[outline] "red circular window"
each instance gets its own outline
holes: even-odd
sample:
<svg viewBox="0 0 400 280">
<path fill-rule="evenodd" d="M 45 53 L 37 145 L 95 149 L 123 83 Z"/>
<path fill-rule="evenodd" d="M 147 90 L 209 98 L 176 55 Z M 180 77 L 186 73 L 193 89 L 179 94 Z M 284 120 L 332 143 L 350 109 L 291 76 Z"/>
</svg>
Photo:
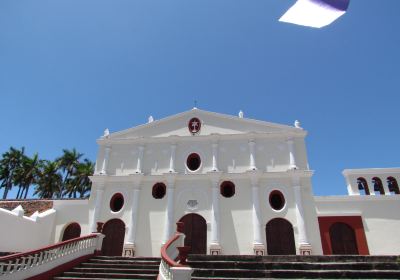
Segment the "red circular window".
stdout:
<svg viewBox="0 0 400 280">
<path fill-rule="evenodd" d="M 280 191 L 276 190 L 275 190 L 271 192 L 269 196 L 269 202 L 271 206 L 274 210 L 281 210 L 285 205 L 285 200 L 284 196 Z"/>
<path fill-rule="evenodd" d="M 165 184 L 161 183 L 157 183 L 153 186 L 152 191 L 152 196 L 156 199 L 161 199 L 165 196 L 166 192 L 166 188 Z"/>
<path fill-rule="evenodd" d="M 198 170 L 201 164 L 201 160 L 199 155 L 195 153 L 193 153 L 189 155 L 187 159 L 187 166 L 189 170 L 194 171 Z"/>
<path fill-rule="evenodd" d="M 113 195 L 110 201 L 110 208 L 113 212 L 117 212 L 121 210 L 124 204 L 124 198 L 122 194 L 121 193 L 117 193 Z"/>
<path fill-rule="evenodd" d="M 230 181 L 224 181 L 220 186 L 220 192 L 222 196 L 229 198 L 233 196 L 234 196 L 235 192 L 235 185 Z"/>
</svg>

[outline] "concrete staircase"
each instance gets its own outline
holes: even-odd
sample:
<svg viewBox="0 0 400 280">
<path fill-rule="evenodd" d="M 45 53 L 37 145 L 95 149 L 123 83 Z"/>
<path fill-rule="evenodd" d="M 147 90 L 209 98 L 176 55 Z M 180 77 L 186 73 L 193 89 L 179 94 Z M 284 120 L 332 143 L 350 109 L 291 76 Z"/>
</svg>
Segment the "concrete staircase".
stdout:
<svg viewBox="0 0 400 280">
<path fill-rule="evenodd" d="M 55 280 L 73 280 L 71 279 L 88 280 L 123 279 L 156 279 L 159 271 L 160 258 L 132 258 L 120 257 L 100 256 L 96 256 L 69 271 L 65 272 L 61 275 L 53 278 Z"/>
<path fill-rule="evenodd" d="M 400 279 L 400 257 L 396 256 L 229 256 L 225 255 L 217 256 L 195 255 L 189 255 L 187 264 L 195 269 L 192 275 L 192 280 L 217 279 L 225 280 L 238 279 L 263 279 L 268 278 L 305 279 L 333 279 L 337 278 L 358 279 Z"/>
</svg>

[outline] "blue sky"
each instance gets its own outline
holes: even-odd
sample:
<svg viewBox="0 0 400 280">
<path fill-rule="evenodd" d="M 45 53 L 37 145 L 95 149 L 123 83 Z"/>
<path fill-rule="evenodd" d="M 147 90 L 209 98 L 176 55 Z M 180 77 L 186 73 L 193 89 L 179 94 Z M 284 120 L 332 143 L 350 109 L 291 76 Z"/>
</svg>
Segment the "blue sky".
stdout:
<svg viewBox="0 0 400 280">
<path fill-rule="evenodd" d="M 195 99 L 201 109 L 235 115 L 241 108 L 246 117 L 291 125 L 298 118 L 308 131 L 307 144 L 310 166 L 315 172 L 313 180 L 314 194 L 346 194 L 346 187 L 341 171 L 346 168 L 397 167 L 400 157 L 399 140 L 400 22 L 400 0 L 352 0 L 347 14 L 331 25 L 322 29 L 307 28 L 278 22 L 278 18 L 293 4 L 295 0 L 161 0 L 88 0 L 84 1 L 62 0 L 21 1 L 0 0 L 0 125 L 1 129 L 0 152 L 5 152 L 11 146 L 25 146 L 29 155 L 37 151 L 42 158 L 55 159 L 63 148 L 76 148 L 94 161 L 97 151 L 96 140 L 107 126 L 112 132 L 145 123 L 149 114 L 158 119 L 192 108 Z"/>
</svg>

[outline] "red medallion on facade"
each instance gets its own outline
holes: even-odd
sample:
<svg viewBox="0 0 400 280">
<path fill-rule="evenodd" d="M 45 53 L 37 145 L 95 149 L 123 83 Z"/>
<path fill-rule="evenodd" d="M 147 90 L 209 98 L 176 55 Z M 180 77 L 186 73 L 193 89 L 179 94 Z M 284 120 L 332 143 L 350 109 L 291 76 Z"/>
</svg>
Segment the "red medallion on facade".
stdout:
<svg viewBox="0 0 400 280">
<path fill-rule="evenodd" d="M 201 127 L 201 121 L 197 118 L 194 118 L 190 119 L 190 120 L 188 124 L 188 128 L 191 134 L 196 134 L 200 131 Z"/>
</svg>

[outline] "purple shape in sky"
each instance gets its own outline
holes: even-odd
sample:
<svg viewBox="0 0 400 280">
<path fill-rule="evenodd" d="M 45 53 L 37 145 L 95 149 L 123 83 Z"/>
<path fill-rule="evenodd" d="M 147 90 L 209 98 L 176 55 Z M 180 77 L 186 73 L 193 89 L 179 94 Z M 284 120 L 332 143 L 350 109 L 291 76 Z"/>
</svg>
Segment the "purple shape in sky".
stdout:
<svg viewBox="0 0 400 280">
<path fill-rule="evenodd" d="M 330 24 L 345 13 L 349 5 L 350 0 L 298 0 L 278 21 L 318 28 L 320 28 Z"/>
</svg>

